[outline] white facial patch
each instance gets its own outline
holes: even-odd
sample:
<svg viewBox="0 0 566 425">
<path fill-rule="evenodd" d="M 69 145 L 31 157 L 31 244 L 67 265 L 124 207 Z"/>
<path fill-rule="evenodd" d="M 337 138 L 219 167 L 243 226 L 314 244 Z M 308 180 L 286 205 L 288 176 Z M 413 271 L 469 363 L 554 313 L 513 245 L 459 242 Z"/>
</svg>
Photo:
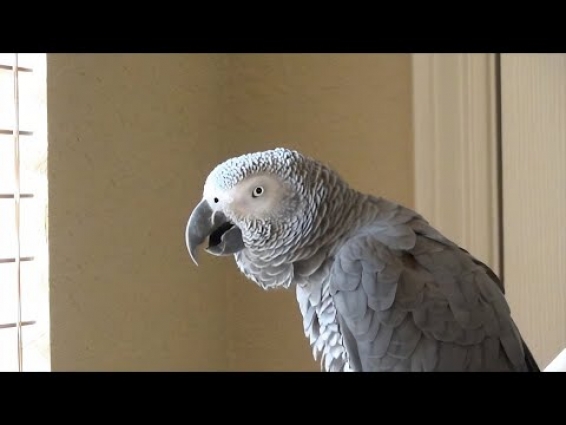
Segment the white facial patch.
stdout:
<svg viewBox="0 0 566 425">
<path fill-rule="evenodd" d="M 245 179 L 232 188 L 227 194 L 230 199 L 230 208 L 233 212 L 241 217 L 256 218 L 265 218 L 271 216 L 276 216 L 280 211 L 285 199 L 290 195 L 289 191 L 275 176 L 267 174 L 260 174 L 258 175 L 253 175 Z"/>
</svg>

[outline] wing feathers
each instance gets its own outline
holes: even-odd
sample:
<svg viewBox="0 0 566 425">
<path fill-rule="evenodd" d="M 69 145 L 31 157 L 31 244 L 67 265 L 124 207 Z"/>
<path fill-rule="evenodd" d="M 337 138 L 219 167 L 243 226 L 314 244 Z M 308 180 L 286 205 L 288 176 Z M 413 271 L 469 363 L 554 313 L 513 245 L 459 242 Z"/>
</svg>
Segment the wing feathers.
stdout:
<svg viewBox="0 0 566 425">
<path fill-rule="evenodd" d="M 351 358 L 359 359 L 358 366 L 365 370 L 444 371 L 525 370 L 525 356 L 520 335 L 510 316 L 509 308 L 497 283 L 486 270 L 486 266 L 446 239 L 422 220 L 405 214 L 403 219 L 377 237 L 378 231 L 365 231 L 345 244 L 337 254 L 330 275 L 330 292 L 333 296 L 340 325 L 347 336 L 347 346 Z M 393 209 L 384 209 L 380 212 L 394 220 Z"/>
</svg>

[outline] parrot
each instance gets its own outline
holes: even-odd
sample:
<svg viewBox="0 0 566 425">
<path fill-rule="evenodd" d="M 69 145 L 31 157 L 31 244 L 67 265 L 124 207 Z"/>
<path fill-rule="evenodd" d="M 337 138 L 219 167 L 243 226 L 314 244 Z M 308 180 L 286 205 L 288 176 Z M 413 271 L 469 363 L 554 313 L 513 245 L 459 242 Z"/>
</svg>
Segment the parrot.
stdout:
<svg viewBox="0 0 566 425">
<path fill-rule="evenodd" d="M 197 250 L 208 240 L 205 251 L 212 256 L 232 256 L 239 271 L 249 280 L 264 290 L 294 289 L 302 321 L 304 336 L 322 372 L 541 372 L 512 316 L 501 281 L 487 265 L 444 235 L 415 210 L 385 198 L 356 190 L 336 170 L 320 160 L 290 148 L 275 147 L 260 151 L 244 153 L 227 159 L 215 166 L 205 179 L 201 199 L 189 215 L 185 229 L 185 243 L 191 260 L 198 266 Z"/>
</svg>

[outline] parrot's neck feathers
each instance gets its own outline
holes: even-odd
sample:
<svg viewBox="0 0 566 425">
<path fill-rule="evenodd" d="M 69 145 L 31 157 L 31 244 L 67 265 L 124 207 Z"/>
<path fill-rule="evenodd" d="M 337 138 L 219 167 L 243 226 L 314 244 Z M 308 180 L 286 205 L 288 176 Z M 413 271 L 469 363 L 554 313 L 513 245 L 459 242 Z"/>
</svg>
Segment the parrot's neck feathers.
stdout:
<svg viewBox="0 0 566 425">
<path fill-rule="evenodd" d="M 329 289 L 328 278 L 319 283 L 311 282 L 304 285 L 298 284 L 296 288 L 296 294 L 303 320 L 304 332 L 312 348 L 312 353 L 315 360 L 320 360 L 322 370 L 329 372 L 344 372 L 351 371 L 350 365 L 337 319 L 337 311 Z M 322 269 L 330 269 L 327 265 Z"/>
</svg>

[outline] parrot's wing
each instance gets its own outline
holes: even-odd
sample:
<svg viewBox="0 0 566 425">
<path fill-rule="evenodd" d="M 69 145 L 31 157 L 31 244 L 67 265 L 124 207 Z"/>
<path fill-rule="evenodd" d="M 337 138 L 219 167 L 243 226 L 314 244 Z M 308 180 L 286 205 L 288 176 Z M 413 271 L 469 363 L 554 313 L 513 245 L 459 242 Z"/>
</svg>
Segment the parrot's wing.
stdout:
<svg viewBox="0 0 566 425">
<path fill-rule="evenodd" d="M 423 221 L 415 221 L 404 230 L 411 229 L 413 234 L 412 248 L 394 251 L 381 242 L 378 232 L 367 232 L 351 239 L 337 252 L 330 278 L 330 290 L 334 297 L 338 320 L 352 367 L 357 370 L 372 371 L 388 370 L 411 371 L 486 371 L 527 371 L 523 341 L 510 315 L 510 310 L 502 292 L 486 270 L 486 266 L 479 263 L 467 253 L 448 241 Z"/>
<path fill-rule="evenodd" d="M 522 337 L 521 337 L 523 348 L 525 352 L 525 359 L 527 363 L 528 370 L 532 372 L 541 372 L 540 368 L 528 346 Z M 505 289 L 502 282 L 489 266 L 472 256 L 473 261 L 484 269 L 489 278 L 495 282 L 503 294 L 505 294 Z M 459 249 L 465 253 L 471 256 L 471 254 L 466 250 L 460 247 Z"/>
</svg>

